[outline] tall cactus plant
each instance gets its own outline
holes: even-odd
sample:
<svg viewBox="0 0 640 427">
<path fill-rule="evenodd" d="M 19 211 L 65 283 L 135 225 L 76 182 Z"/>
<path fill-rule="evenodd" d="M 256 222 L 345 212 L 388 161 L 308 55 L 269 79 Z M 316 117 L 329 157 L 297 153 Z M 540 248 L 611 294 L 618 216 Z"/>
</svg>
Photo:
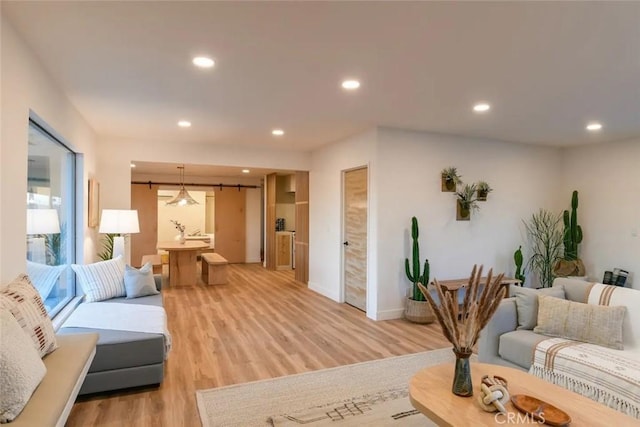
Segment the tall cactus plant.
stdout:
<svg viewBox="0 0 640 427">
<path fill-rule="evenodd" d="M 429 264 L 428 259 L 425 260 L 424 269 L 422 274 L 420 274 L 420 257 L 418 237 L 419 237 L 419 231 L 418 222 L 416 217 L 412 217 L 412 226 L 411 235 L 413 243 L 412 246 L 412 268 L 410 268 L 410 262 L 408 258 L 405 259 L 405 268 L 407 277 L 413 284 L 412 295 L 412 299 L 416 301 L 425 301 L 425 297 L 420 290 L 417 284 L 421 283 L 425 286 L 427 286 L 429 279 Z"/>
<path fill-rule="evenodd" d="M 514 256 L 514 260 L 516 268 L 515 275 L 515 279 L 519 280 L 521 281 L 520 285 L 523 286 L 526 278 L 524 269 L 522 268 L 523 262 L 523 256 L 521 248 L 521 246 L 519 246 L 519 248 L 515 251 Z"/>
<path fill-rule="evenodd" d="M 564 259 L 566 260 L 573 261 L 578 259 L 578 246 L 582 241 L 582 229 L 577 223 L 578 193 L 579 192 L 574 190 L 572 195 L 571 206 L 571 214 L 568 210 L 564 210 L 563 218 L 564 224 Z"/>
</svg>

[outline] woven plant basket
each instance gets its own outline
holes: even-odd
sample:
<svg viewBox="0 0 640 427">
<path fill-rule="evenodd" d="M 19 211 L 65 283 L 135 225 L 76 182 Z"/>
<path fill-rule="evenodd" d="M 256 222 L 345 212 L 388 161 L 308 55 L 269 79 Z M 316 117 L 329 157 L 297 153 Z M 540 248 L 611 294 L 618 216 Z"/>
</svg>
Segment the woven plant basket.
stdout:
<svg viewBox="0 0 640 427">
<path fill-rule="evenodd" d="M 435 315 L 432 310 L 427 301 L 417 301 L 407 298 L 407 302 L 405 310 L 405 318 L 409 321 L 414 323 L 425 324 L 431 323 L 435 321 Z"/>
</svg>

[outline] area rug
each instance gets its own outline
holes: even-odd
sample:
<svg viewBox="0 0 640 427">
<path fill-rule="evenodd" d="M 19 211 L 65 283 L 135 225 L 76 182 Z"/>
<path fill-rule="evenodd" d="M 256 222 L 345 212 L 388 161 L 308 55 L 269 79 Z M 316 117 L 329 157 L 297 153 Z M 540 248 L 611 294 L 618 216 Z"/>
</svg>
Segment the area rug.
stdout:
<svg viewBox="0 0 640 427">
<path fill-rule="evenodd" d="M 455 357 L 450 348 L 378 360 L 271 379 L 205 390 L 196 391 L 197 403 L 203 427 L 262 426 L 292 426 L 307 425 L 311 427 L 337 426 L 434 426 L 431 422 L 413 408 L 408 398 L 408 381 L 418 370 L 429 366 L 454 361 Z"/>
</svg>

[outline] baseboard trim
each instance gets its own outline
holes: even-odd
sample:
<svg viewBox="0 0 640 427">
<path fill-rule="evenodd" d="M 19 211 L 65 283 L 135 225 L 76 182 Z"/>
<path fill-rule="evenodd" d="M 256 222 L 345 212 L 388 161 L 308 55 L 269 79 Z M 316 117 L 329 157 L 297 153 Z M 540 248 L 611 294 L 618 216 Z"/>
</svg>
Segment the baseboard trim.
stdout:
<svg viewBox="0 0 640 427">
<path fill-rule="evenodd" d="M 404 308 L 397 308 L 399 309 L 385 310 L 376 312 L 376 316 L 375 320 L 390 320 L 403 318 L 404 312 Z"/>
<path fill-rule="evenodd" d="M 320 285 L 318 283 L 309 281 L 308 284 L 308 288 L 313 291 L 318 293 L 337 302 L 342 302 L 340 300 L 339 291 L 332 289 L 327 288 Z"/>
</svg>

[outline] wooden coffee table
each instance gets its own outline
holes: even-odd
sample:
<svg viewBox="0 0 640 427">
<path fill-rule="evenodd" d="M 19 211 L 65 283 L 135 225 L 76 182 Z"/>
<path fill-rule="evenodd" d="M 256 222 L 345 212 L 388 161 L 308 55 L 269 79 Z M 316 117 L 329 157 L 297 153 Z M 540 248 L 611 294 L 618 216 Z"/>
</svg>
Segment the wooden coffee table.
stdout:
<svg viewBox="0 0 640 427">
<path fill-rule="evenodd" d="M 510 401 L 506 406 L 508 413 L 504 415 L 482 411 L 477 402 L 482 375 L 498 375 L 508 380 L 508 390 L 511 395 L 520 394 L 529 395 L 545 401 L 568 413 L 572 419 L 571 426 L 626 426 L 639 425 L 640 421 L 607 407 L 592 400 L 518 370 L 502 366 L 479 363 L 471 363 L 471 370 L 474 392 L 473 397 L 462 397 L 454 395 L 451 390 L 453 381 L 454 364 L 442 364 L 421 370 L 411 379 L 409 387 L 410 400 L 413 406 L 439 426 L 481 426 L 514 425 L 520 415 L 520 424 L 524 424 L 524 414 L 515 409 Z M 539 425 L 529 418 L 529 425 Z M 507 421 L 510 416 L 512 421 Z"/>
</svg>

